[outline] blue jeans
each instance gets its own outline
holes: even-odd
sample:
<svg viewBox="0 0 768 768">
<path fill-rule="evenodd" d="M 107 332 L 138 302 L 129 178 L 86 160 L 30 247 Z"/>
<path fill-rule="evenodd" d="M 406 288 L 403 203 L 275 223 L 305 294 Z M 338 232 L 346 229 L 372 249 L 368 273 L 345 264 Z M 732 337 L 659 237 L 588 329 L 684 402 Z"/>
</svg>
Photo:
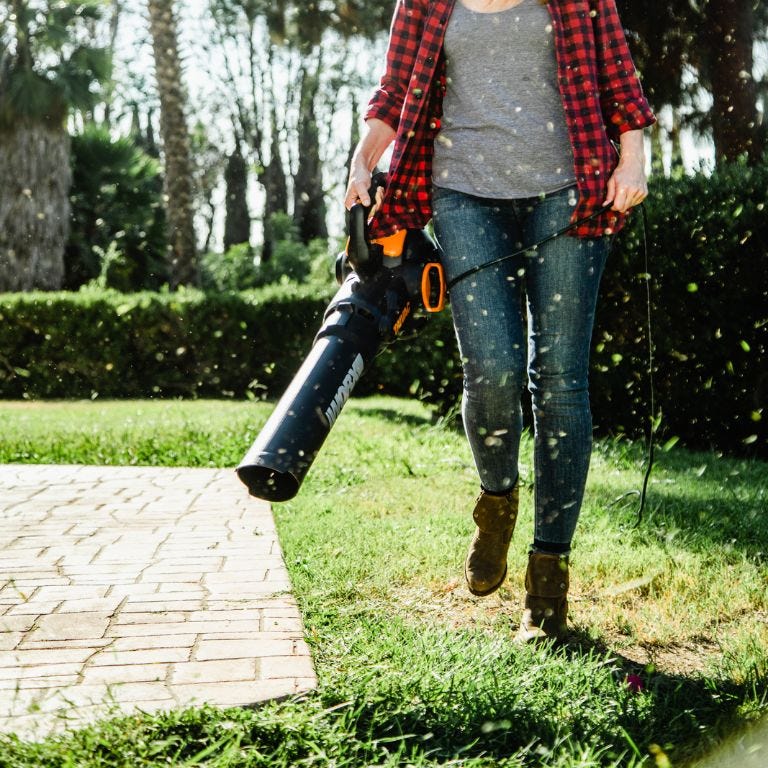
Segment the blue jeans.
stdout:
<svg viewBox="0 0 768 768">
<path fill-rule="evenodd" d="M 450 303 L 464 371 L 463 420 L 482 486 L 489 491 L 505 491 L 517 481 L 519 445 L 522 428 L 521 395 L 526 373 L 533 407 L 535 535 L 536 541 L 571 545 L 581 507 L 592 446 L 592 424 L 588 390 L 589 351 L 599 284 L 610 246 L 609 238 L 581 239 L 567 234 L 495 266 L 483 269 L 457 283 L 450 291 Z M 433 189 L 433 222 L 448 282 L 472 267 L 520 250 L 567 226 L 578 196 L 574 186 L 539 198 L 503 200 L 481 198 L 443 188 Z M 523 296 L 527 306 L 527 339 L 523 308 Z"/>
</svg>

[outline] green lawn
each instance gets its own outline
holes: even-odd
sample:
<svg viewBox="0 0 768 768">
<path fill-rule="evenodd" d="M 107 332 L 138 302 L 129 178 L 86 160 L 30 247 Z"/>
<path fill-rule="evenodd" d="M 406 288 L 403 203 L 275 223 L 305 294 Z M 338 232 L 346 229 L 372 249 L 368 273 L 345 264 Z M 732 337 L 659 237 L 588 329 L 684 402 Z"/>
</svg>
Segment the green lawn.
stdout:
<svg viewBox="0 0 768 768">
<path fill-rule="evenodd" d="M 273 506 L 285 555 L 321 680 L 317 694 L 252 710 L 207 708 L 109 721 L 38 744 L 0 740 L 0 766 L 378 766 L 686 766 L 768 711 L 768 464 L 674 449 L 659 454 L 643 522 L 636 528 L 637 494 L 644 468 L 642 446 L 616 441 L 598 442 L 572 561 L 574 643 L 565 649 L 519 648 L 510 643 L 519 615 L 526 550 L 531 538 L 531 445 L 524 443 L 522 510 L 511 552 L 508 584 L 495 595 L 481 600 L 468 595 L 460 579 L 477 483 L 463 435 L 434 423 L 419 403 L 385 398 L 353 400 L 344 411 L 296 499 Z M 235 466 L 270 412 L 268 404 L 202 401 L 0 403 L 0 462 L 144 464 L 190 466 Z M 639 691 L 626 684 L 628 674 L 642 686 Z"/>
</svg>

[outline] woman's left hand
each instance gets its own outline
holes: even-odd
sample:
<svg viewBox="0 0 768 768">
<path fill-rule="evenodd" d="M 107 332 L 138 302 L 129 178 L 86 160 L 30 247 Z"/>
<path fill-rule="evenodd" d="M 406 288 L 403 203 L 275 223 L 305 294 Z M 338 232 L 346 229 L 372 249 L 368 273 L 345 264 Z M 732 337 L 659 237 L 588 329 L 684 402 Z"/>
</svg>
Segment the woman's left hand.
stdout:
<svg viewBox="0 0 768 768">
<path fill-rule="evenodd" d="M 620 138 L 621 146 L 620 160 L 614 172 L 608 181 L 604 206 L 612 203 L 611 209 L 622 213 L 639 204 L 647 197 L 648 191 L 645 169 L 645 156 L 642 130 L 626 131 Z"/>
</svg>

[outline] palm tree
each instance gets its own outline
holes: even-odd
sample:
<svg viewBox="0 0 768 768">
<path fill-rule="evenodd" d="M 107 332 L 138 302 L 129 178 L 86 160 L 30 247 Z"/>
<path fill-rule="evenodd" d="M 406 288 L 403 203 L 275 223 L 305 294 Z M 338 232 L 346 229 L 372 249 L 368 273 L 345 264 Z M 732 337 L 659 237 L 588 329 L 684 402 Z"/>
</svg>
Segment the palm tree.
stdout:
<svg viewBox="0 0 768 768">
<path fill-rule="evenodd" d="M 98 97 L 93 86 L 105 81 L 109 74 L 109 60 L 105 51 L 90 44 L 88 25 L 100 15 L 95 0 L 11 0 L 0 12 L 0 186 L 0 291 L 53 290 L 61 288 L 64 275 L 64 251 L 69 231 L 70 141 L 65 121 L 73 108 L 90 108 Z"/>
<path fill-rule="evenodd" d="M 190 139 L 185 117 L 186 96 L 182 84 L 181 67 L 177 41 L 176 21 L 173 9 L 173 0 L 148 0 L 151 33 L 153 44 L 157 85 L 161 108 L 160 123 L 164 151 L 165 169 L 165 190 L 171 257 L 171 282 L 174 287 L 184 284 L 197 284 L 198 278 L 196 243 L 194 228 L 194 206 L 193 173 L 190 151 Z"/>
</svg>

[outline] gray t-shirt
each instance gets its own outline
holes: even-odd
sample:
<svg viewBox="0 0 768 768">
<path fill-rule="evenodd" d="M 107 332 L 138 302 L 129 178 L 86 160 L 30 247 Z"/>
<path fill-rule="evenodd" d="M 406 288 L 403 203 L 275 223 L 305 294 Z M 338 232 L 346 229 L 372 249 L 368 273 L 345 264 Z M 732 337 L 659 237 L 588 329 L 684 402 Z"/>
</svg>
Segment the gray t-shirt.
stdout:
<svg viewBox="0 0 768 768">
<path fill-rule="evenodd" d="M 432 181 L 435 185 L 479 196 L 509 199 L 535 196 L 560 189 L 574 182 L 573 157 L 557 80 L 553 33 L 549 11 L 536 0 L 524 0 L 517 6 L 497 13 L 479 13 L 468 9 L 457 0 L 446 31 L 444 46 L 447 63 L 447 89 L 444 97 L 442 127 L 435 141 Z"/>
</svg>

